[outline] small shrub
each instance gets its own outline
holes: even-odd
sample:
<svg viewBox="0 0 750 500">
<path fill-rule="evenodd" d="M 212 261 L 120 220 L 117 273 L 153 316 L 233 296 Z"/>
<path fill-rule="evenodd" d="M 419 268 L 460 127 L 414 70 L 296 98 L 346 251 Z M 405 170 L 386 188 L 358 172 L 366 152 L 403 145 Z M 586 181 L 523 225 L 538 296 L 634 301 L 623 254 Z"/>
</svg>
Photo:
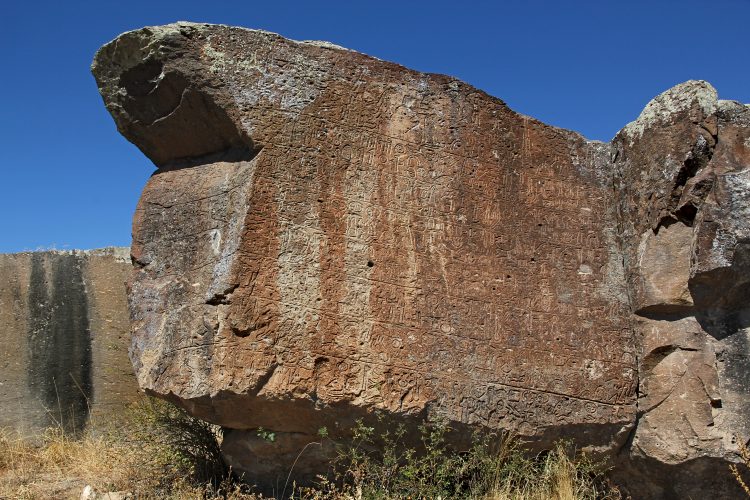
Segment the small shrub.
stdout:
<svg viewBox="0 0 750 500">
<path fill-rule="evenodd" d="M 167 402 L 153 398 L 149 398 L 138 403 L 130 409 L 128 431 L 135 442 L 154 444 L 154 459 L 165 467 L 173 470 L 176 475 L 190 478 L 192 482 L 197 484 L 210 483 L 216 485 L 222 482 L 229 472 L 223 460 L 220 449 L 221 435 L 221 428 L 191 416 L 184 410 Z"/>
<path fill-rule="evenodd" d="M 303 498 L 323 499 L 354 498 L 376 500 L 398 498 L 423 499 L 475 498 L 503 500 L 592 499 L 619 498 L 617 491 L 605 486 L 602 467 L 574 450 L 570 442 L 558 441 L 550 452 L 531 458 L 525 454 L 520 441 L 507 434 L 475 434 L 470 450 L 460 453 L 450 449 L 446 437 L 450 429 L 444 422 L 426 422 L 419 426 L 419 445 L 410 447 L 406 443 L 406 430 L 403 425 L 376 435 L 375 429 L 359 421 L 354 429 L 351 443 L 344 447 L 337 461 L 337 471 L 332 480 L 322 478 L 318 487 L 299 490 L 298 495 Z"/>
</svg>

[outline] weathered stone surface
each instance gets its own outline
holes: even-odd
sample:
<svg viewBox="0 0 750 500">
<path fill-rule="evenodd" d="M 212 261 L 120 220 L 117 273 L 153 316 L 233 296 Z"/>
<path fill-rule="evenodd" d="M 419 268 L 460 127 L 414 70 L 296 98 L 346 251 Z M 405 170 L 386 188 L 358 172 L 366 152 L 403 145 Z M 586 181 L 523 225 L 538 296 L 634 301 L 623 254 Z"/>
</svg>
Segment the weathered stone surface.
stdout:
<svg viewBox="0 0 750 500">
<path fill-rule="evenodd" d="M 613 141 L 615 184 L 621 216 L 624 263 L 635 314 L 640 317 L 634 324 L 639 345 L 640 417 L 632 443 L 631 462 L 643 461 L 649 469 L 655 464 L 679 464 L 670 474 L 682 474 L 682 480 L 660 485 L 645 483 L 641 494 L 664 487 L 664 495 L 686 497 L 698 476 L 707 484 L 726 477 L 726 466 L 719 459 L 732 459 L 736 450 L 736 436 L 750 436 L 748 412 L 750 381 L 747 323 L 749 302 L 747 250 L 750 202 L 750 108 L 746 105 L 718 100 L 716 91 L 708 83 L 691 81 L 674 87 L 652 101 L 637 120 L 623 129 Z M 729 496 L 728 490 L 713 483 L 713 491 Z"/>
<path fill-rule="evenodd" d="M 296 453 L 324 425 L 334 438 L 345 433 L 355 418 L 381 412 L 387 419 L 414 422 L 431 415 L 443 417 L 458 428 L 512 429 L 541 447 L 563 434 L 581 445 L 619 458 L 631 472 L 691 463 L 690 474 L 709 471 L 720 484 L 714 495 L 729 494 L 733 485 L 715 472 L 732 457 L 731 431 L 747 431 L 744 318 L 746 217 L 747 107 L 718 101 L 715 90 L 703 82 L 688 82 L 659 96 L 608 145 L 515 114 L 501 101 L 450 77 L 420 73 L 327 44 L 291 41 L 270 33 L 222 26 L 182 23 L 125 33 L 99 51 L 92 67 L 104 99 L 120 130 L 160 167 L 144 190 L 135 215 L 132 252 L 137 266 L 129 286 L 134 337 L 131 352 L 140 386 L 228 429 L 224 452 L 235 469 L 274 485 L 285 478 Z M 677 495 L 660 470 L 651 480 L 622 478 L 638 492 Z M 254 455 L 270 448 L 256 436 L 259 426 L 277 433 L 282 447 L 262 468 Z M 316 457 L 306 457 L 297 477 L 316 472 Z"/>
<path fill-rule="evenodd" d="M 131 271 L 127 248 L 110 248 L 90 251 L 49 251 L 0 255 L 0 346 L 0 427 L 13 429 L 27 436 L 34 436 L 47 427 L 61 424 L 68 430 L 80 430 L 90 423 L 108 422 L 140 394 L 127 354 L 130 338 L 130 329 L 125 287 L 125 282 Z"/>
<path fill-rule="evenodd" d="M 640 310 L 678 310 L 683 307 L 692 307 L 693 303 L 688 284 L 690 268 L 691 245 L 693 232 L 692 228 L 681 223 L 675 223 L 661 228 L 659 232 L 647 231 L 643 234 L 638 251 L 638 264 L 641 281 L 636 284 L 634 302 L 638 305 Z"/>
</svg>

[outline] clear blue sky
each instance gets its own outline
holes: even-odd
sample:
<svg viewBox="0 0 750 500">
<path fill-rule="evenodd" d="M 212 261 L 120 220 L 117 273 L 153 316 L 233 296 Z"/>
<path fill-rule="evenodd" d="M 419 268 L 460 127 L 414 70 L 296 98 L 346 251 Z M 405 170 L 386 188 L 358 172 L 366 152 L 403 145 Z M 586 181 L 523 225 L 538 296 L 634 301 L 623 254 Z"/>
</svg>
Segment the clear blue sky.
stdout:
<svg viewBox="0 0 750 500">
<path fill-rule="evenodd" d="M 0 143 L 3 153 L 0 159 L 0 253 L 45 248 L 87 248 L 130 244 L 130 220 L 140 191 L 154 167 L 138 150 L 119 135 L 100 98 L 88 67 L 97 48 L 125 30 L 182 20 L 212 22 L 271 30 L 293 39 L 323 39 L 423 71 L 451 74 L 506 101 L 513 109 L 557 126 L 573 129 L 592 139 L 609 140 L 623 125 L 635 118 L 650 98 L 677 83 L 690 79 L 708 79 L 718 90 L 721 98 L 750 102 L 750 0 L 508 1 L 482 2 L 385 0 L 373 1 L 127 0 L 98 2 L 11 0 L 4 2 L 0 46 L 4 55 L 0 79 Z"/>
</svg>

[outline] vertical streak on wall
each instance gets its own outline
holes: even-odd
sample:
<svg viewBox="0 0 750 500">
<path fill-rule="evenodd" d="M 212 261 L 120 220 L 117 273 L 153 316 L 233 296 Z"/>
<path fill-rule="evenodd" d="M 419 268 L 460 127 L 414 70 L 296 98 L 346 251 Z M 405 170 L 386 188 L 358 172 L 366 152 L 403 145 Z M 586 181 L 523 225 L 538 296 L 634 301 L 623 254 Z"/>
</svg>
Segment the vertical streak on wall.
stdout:
<svg viewBox="0 0 750 500">
<path fill-rule="evenodd" d="M 0 427 L 12 427 L 25 436 L 38 427 L 39 404 L 28 397 L 27 385 L 27 368 L 28 364 L 26 344 L 28 298 L 27 294 L 30 264 L 30 254 L 17 254 L 13 255 L 0 255 Z"/>
<path fill-rule="evenodd" d="M 52 254 L 46 263 L 43 254 L 33 254 L 29 290 L 28 379 L 30 391 L 47 410 L 52 423 L 60 424 L 66 431 L 76 432 L 83 429 L 87 423 L 92 390 L 91 367 L 92 363 L 90 329 L 88 315 L 88 304 L 83 277 L 83 258 L 74 254 Z"/>
<path fill-rule="evenodd" d="M 83 271 L 88 307 L 89 326 L 91 341 L 91 373 L 93 397 L 89 409 L 89 426 L 106 425 L 119 417 L 128 403 L 136 399 L 139 395 L 138 387 L 134 379 L 133 368 L 127 353 L 130 342 L 130 328 L 125 283 L 132 269 L 130 262 L 129 249 L 114 249 L 86 252 Z"/>
</svg>

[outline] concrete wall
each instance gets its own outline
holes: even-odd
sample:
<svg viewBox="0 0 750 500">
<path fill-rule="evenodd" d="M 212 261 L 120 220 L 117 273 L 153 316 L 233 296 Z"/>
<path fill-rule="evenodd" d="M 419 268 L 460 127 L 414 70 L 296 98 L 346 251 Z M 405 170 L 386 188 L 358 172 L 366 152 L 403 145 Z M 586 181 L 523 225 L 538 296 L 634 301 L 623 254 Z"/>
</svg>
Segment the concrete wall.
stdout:
<svg viewBox="0 0 750 500">
<path fill-rule="evenodd" d="M 129 403 L 138 397 L 139 393 L 128 356 L 129 335 L 129 319 L 125 283 L 131 267 L 128 248 L 108 248 L 88 251 L 47 251 L 0 255 L 0 427 L 13 429 L 32 437 L 51 425 L 61 425 L 68 431 L 80 431 L 89 426 L 103 424 L 120 414 Z"/>
</svg>

